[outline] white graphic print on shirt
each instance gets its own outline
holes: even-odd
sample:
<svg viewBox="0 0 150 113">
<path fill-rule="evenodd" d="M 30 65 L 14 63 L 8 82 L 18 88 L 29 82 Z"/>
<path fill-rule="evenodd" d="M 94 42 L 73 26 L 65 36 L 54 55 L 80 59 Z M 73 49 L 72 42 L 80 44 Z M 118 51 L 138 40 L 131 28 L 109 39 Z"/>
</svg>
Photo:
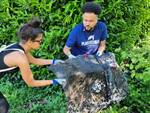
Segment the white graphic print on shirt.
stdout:
<svg viewBox="0 0 150 113">
<path fill-rule="evenodd" d="M 88 38 L 88 41 L 82 42 L 81 41 L 81 46 L 94 45 L 95 45 L 99 44 L 99 40 L 94 40 L 94 35 L 90 35 Z"/>
</svg>

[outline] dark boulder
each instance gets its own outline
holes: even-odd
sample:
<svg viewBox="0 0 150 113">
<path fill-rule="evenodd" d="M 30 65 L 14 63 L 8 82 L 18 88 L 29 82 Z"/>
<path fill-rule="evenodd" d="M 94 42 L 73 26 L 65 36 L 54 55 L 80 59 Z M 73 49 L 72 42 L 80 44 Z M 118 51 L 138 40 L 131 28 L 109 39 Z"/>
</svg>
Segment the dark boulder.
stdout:
<svg viewBox="0 0 150 113">
<path fill-rule="evenodd" d="M 128 87 L 127 82 L 123 73 L 119 67 L 115 59 L 115 57 L 113 53 L 108 52 L 99 57 L 92 55 L 83 55 L 73 59 L 67 59 L 64 63 L 60 63 L 56 65 L 52 65 L 48 68 L 58 77 L 56 78 L 66 78 L 67 82 L 67 84 L 64 88 L 65 93 L 68 98 L 68 113 L 95 113 L 107 107 L 112 103 L 116 102 L 120 102 L 122 100 L 127 96 L 128 92 Z"/>
</svg>

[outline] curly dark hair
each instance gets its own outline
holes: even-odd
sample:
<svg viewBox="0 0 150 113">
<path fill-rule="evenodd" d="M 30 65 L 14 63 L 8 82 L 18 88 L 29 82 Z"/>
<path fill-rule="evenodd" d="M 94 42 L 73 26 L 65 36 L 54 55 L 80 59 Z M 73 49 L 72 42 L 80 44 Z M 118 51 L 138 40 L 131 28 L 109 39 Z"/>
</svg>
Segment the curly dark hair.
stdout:
<svg viewBox="0 0 150 113">
<path fill-rule="evenodd" d="M 96 14 L 96 15 L 100 14 L 101 9 L 100 5 L 97 4 L 93 2 L 88 2 L 84 5 L 83 5 L 81 9 L 83 13 L 87 12 L 91 12 Z"/>
<path fill-rule="evenodd" d="M 40 28 L 41 23 L 40 19 L 36 17 L 37 18 L 34 18 L 30 21 L 24 25 L 22 26 L 18 32 L 19 39 L 20 38 L 22 39 L 20 40 L 27 41 L 30 39 L 33 41 L 35 40 L 37 36 L 41 33 L 43 34 L 44 32 L 41 28 L 41 26 Z"/>
</svg>

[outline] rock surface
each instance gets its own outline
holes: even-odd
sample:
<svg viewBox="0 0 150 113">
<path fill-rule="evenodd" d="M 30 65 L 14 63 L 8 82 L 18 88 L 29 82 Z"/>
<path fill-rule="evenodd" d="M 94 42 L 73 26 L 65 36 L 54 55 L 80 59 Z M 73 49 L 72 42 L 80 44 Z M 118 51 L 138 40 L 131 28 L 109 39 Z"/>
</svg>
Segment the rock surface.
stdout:
<svg viewBox="0 0 150 113">
<path fill-rule="evenodd" d="M 107 107 L 112 103 L 116 102 L 120 102 L 122 100 L 127 96 L 128 92 L 128 87 L 127 82 L 123 73 L 119 67 L 115 59 L 115 57 L 113 53 L 108 52 L 99 57 L 92 55 L 83 55 L 73 59 L 67 59 L 64 63 L 60 63 L 56 65 L 50 65 L 49 70 L 53 72 L 57 77 L 58 78 L 66 78 L 67 82 L 67 84 L 64 88 L 65 93 L 68 99 L 68 113 L 95 113 Z"/>
</svg>

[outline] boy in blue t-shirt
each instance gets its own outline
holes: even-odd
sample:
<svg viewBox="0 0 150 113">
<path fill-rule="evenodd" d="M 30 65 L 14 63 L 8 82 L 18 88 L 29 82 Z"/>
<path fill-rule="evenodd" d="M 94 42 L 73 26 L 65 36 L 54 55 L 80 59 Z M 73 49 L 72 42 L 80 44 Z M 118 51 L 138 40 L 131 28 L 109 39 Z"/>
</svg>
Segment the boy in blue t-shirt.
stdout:
<svg viewBox="0 0 150 113">
<path fill-rule="evenodd" d="M 100 12 L 100 6 L 92 2 L 88 2 L 82 7 L 83 17 L 83 22 L 77 25 L 70 33 L 65 46 L 63 50 L 64 53 L 70 58 L 74 58 L 79 55 L 87 54 L 91 54 L 92 55 L 96 54 L 99 56 L 101 56 L 106 47 L 106 43 L 107 33 L 107 28 L 105 24 L 105 23 L 98 21 L 98 15 Z"/>
</svg>

